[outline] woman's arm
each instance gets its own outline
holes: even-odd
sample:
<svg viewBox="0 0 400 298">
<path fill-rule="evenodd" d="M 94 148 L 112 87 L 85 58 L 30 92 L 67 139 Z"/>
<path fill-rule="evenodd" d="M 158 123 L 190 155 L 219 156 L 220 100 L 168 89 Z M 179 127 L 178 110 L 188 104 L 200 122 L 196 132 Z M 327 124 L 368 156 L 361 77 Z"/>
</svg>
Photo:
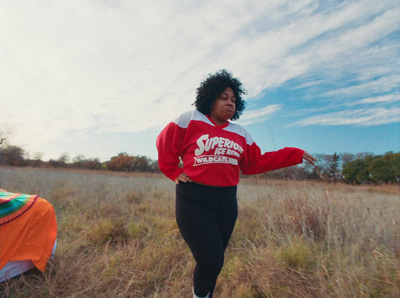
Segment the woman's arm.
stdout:
<svg viewBox="0 0 400 298">
<path fill-rule="evenodd" d="M 312 164 L 315 159 L 309 154 L 305 151 L 299 148 L 287 147 L 277 151 L 269 152 L 262 154 L 260 148 L 254 143 L 247 147 L 246 155 L 245 155 L 240 164 L 241 169 L 243 174 L 248 175 L 257 174 L 269 171 L 283 168 L 295 165 L 302 163 L 303 159 L 304 159 Z"/>
<path fill-rule="evenodd" d="M 186 131 L 175 124 L 176 123 L 171 122 L 162 131 L 157 138 L 156 144 L 158 152 L 158 161 L 160 169 L 167 177 L 174 181 L 183 173 L 183 169 L 178 166 L 180 160 L 182 144 L 185 132 Z"/>
</svg>

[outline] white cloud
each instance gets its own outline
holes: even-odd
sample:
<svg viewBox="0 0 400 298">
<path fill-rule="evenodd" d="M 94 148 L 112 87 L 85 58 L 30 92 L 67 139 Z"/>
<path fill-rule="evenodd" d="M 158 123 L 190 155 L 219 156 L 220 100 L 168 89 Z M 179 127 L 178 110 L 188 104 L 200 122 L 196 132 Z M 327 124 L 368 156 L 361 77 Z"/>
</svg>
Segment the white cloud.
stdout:
<svg viewBox="0 0 400 298">
<path fill-rule="evenodd" d="M 351 2 L 347 5 L 341 5 L 336 9 L 327 13 L 316 13 L 309 15 L 307 10 L 306 16 L 301 9 L 298 14 L 293 16 L 284 23 L 272 30 L 264 30 L 255 35 L 238 42 L 237 53 L 233 53 L 236 61 L 240 61 L 242 53 L 250 53 L 254 55 L 246 55 L 246 60 L 252 68 L 248 69 L 243 77 L 248 78 L 251 83 L 250 94 L 254 96 L 266 88 L 278 86 L 289 80 L 306 74 L 310 72 L 325 70 L 327 76 L 341 75 L 342 70 L 349 71 L 349 69 L 340 66 L 347 66 L 353 59 L 358 57 L 360 50 L 367 45 L 379 40 L 387 34 L 398 29 L 398 23 L 396 19 L 396 9 L 390 10 L 381 17 L 371 20 L 376 15 L 387 10 L 390 6 L 388 1 L 384 1 L 377 5 L 372 1 Z M 357 68 L 351 69 L 350 71 L 357 71 Z"/>
<path fill-rule="evenodd" d="M 315 116 L 311 117 L 305 119 L 289 125 L 290 127 L 295 126 L 299 126 L 322 125 L 324 126 L 331 125 L 335 126 L 340 125 L 351 125 L 366 126 L 379 125 L 400 122 L 400 108 L 389 109 L 381 108 L 376 108 L 372 109 L 368 109 L 346 110 L 332 113 L 328 113 Z"/>
<path fill-rule="evenodd" d="M 259 123 L 268 120 L 270 116 L 271 115 L 281 109 L 281 105 L 276 104 L 274 105 L 270 105 L 260 109 L 255 110 L 247 111 L 243 114 L 237 122 L 239 124 L 244 126 L 247 125 Z"/>
<path fill-rule="evenodd" d="M 367 104 L 380 103 L 390 103 L 398 101 L 400 101 L 400 94 L 389 94 L 387 95 L 372 97 L 365 98 L 351 103 L 346 104 L 350 106 L 355 105 Z"/>
<path fill-rule="evenodd" d="M 15 142 L 27 144 L 28 149 L 55 142 L 69 136 L 89 136 L 90 132 L 138 132 L 157 128 L 184 111 L 192 108 L 196 88 L 204 76 L 221 68 L 226 68 L 241 79 L 249 93 L 250 100 L 259 96 L 268 88 L 274 88 L 292 79 L 317 74 L 325 80 L 340 78 L 347 72 L 353 73 L 358 81 L 353 87 L 342 86 L 335 91 L 320 93 L 324 96 L 363 94 L 367 92 L 387 92 L 398 88 L 398 73 L 395 69 L 398 57 L 398 44 L 390 40 L 383 43 L 383 37 L 399 30 L 398 17 L 399 5 L 390 0 L 377 1 L 367 0 L 329 3 L 309 0 L 289 1 L 247 1 L 243 0 L 217 1 L 97 1 L 85 0 L 77 2 L 61 1 L 31 1 L 4 1 L 0 3 L 0 102 L 2 118 L 13 128 Z M 259 122 L 283 106 L 269 105 L 260 111 L 246 111 L 240 120 L 243 124 Z M 305 80 L 302 84 L 313 86 L 313 82 Z"/>
<path fill-rule="evenodd" d="M 397 75 L 390 75 L 384 76 L 379 78 L 366 81 L 357 85 L 341 88 L 336 89 L 338 90 L 333 90 L 325 93 L 324 96 L 358 96 L 362 95 L 375 94 L 386 93 L 393 90 L 400 85 Z"/>
</svg>

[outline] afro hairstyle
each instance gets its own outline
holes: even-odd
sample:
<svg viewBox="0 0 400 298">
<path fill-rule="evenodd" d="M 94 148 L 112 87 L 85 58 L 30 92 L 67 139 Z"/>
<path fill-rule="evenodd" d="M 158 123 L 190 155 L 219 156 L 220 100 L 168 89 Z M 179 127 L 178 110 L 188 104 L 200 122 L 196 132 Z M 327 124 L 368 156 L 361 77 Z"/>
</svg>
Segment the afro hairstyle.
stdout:
<svg viewBox="0 0 400 298">
<path fill-rule="evenodd" d="M 218 71 L 214 74 L 210 74 L 202 81 L 197 89 L 196 98 L 194 104 L 197 110 L 206 115 L 209 115 L 211 111 L 213 105 L 216 100 L 226 88 L 230 87 L 233 91 L 236 98 L 236 110 L 234 116 L 229 120 L 238 120 L 243 111 L 245 107 L 245 102 L 241 95 L 246 94 L 246 90 L 242 87 L 242 83 L 238 79 L 233 77 L 231 73 L 224 69 Z"/>
</svg>

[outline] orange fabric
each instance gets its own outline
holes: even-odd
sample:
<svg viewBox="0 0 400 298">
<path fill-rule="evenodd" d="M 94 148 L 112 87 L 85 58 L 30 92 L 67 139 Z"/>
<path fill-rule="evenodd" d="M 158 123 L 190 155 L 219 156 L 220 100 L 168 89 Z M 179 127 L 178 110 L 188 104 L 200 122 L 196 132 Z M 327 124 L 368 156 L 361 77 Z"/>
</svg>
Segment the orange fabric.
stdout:
<svg viewBox="0 0 400 298">
<path fill-rule="evenodd" d="M 36 202 L 28 211 L 9 223 L 0 226 L 0 270 L 10 261 L 14 261 L 31 260 L 38 269 L 44 272 L 48 260 L 51 255 L 51 252 L 57 236 L 57 226 L 55 214 L 53 206 L 47 201 L 39 197 Z"/>
</svg>

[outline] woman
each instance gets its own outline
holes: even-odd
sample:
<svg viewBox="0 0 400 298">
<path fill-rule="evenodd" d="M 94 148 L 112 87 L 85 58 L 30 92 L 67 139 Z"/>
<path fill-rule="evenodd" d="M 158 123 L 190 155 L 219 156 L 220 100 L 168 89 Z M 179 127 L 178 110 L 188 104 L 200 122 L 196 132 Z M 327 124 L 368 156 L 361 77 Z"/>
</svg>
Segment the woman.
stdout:
<svg viewBox="0 0 400 298">
<path fill-rule="evenodd" d="M 238 119 L 245 107 L 245 103 L 241 96 L 246 93 L 240 81 L 224 69 L 214 74 L 210 74 L 198 87 L 195 104 L 196 110 L 185 113 L 167 125 L 157 138 L 158 160 L 161 171 L 169 178 L 176 182 L 176 220 L 183 238 L 188 245 L 196 261 L 196 265 L 193 276 L 194 290 L 194 297 L 212 297 L 216 282 L 224 262 L 224 254 L 236 222 L 238 209 L 236 195 L 240 169 L 246 175 L 255 174 L 299 164 L 304 159 L 312 164 L 316 159 L 303 150 L 296 148 L 285 148 L 278 151 L 263 154 L 247 132 L 240 126 L 229 121 Z M 183 169 L 178 166 L 181 158 L 183 162 Z"/>
</svg>

